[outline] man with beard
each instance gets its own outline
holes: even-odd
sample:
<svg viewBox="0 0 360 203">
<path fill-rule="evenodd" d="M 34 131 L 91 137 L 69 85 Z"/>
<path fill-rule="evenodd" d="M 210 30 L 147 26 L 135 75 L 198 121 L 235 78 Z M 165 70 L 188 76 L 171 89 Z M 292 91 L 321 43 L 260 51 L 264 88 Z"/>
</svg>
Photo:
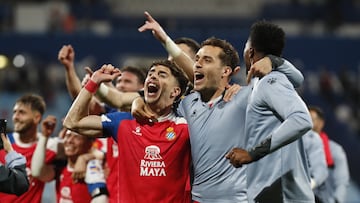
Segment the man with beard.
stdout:
<svg viewBox="0 0 360 203">
<path fill-rule="evenodd" d="M 42 194 L 44 189 L 45 182 L 49 182 L 51 178 L 42 173 L 38 178 L 33 178 L 30 173 L 30 167 L 33 153 L 34 153 L 40 134 L 37 130 L 46 108 L 45 100 L 41 96 L 33 94 L 26 94 L 18 99 L 14 105 L 12 118 L 14 127 L 14 132 L 7 135 L 11 143 L 14 150 L 26 157 L 26 169 L 30 185 L 28 191 L 19 196 L 4 193 L 0 193 L 1 202 L 10 202 L 21 203 L 26 202 L 41 203 Z M 46 163 L 49 164 L 55 159 L 57 152 L 57 143 L 55 139 L 50 139 L 47 146 L 45 158 Z M 4 162 L 5 154 L 4 149 L 0 153 L 0 158 L 2 162 Z"/>
</svg>

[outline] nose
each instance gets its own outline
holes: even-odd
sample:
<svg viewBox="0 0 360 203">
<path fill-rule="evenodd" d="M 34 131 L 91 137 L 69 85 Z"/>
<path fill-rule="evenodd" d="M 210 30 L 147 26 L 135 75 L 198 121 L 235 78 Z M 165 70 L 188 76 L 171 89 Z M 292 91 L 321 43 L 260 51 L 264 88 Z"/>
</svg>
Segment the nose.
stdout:
<svg viewBox="0 0 360 203">
<path fill-rule="evenodd" d="M 149 76 L 150 79 L 157 79 L 157 73 L 151 73 Z"/>
<path fill-rule="evenodd" d="M 196 60 L 194 64 L 194 69 L 197 69 L 202 67 L 201 62 L 201 60 Z"/>
<path fill-rule="evenodd" d="M 124 91 L 124 84 L 120 82 L 116 84 L 116 88 L 120 91 Z"/>
<path fill-rule="evenodd" d="M 19 117 L 19 114 L 16 112 L 14 112 L 12 118 L 15 122 L 16 119 L 17 121 Z"/>
</svg>

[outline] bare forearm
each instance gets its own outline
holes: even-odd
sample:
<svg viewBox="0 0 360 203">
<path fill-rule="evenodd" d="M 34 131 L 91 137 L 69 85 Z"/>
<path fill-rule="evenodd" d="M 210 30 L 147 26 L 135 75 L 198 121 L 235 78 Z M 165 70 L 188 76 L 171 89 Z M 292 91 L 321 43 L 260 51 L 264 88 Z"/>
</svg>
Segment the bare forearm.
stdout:
<svg viewBox="0 0 360 203">
<path fill-rule="evenodd" d="M 42 181 L 47 182 L 53 179 L 55 175 L 55 171 L 53 167 L 53 166 L 45 164 L 46 147 L 48 139 L 49 138 L 41 135 L 38 142 L 35 150 L 33 156 L 31 163 L 31 170 L 32 176 L 37 178 Z"/>
<path fill-rule="evenodd" d="M 45 165 L 45 157 L 46 147 L 48 139 L 47 137 L 41 135 L 38 142 L 35 150 L 33 156 L 31 163 L 31 172 L 33 177 L 39 177 L 43 168 Z"/>
<path fill-rule="evenodd" d="M 183 52 L 182 53 L 182 54 L 177 57 L 174 57 L 174 60 L 177 65 L 184 71 L 188 78 L 191 83 L 195 82 L 194 81 L 194 76 L 193 69 L 194 61 L 187 55 Z"/>
<path fill-rule="evenodd" d="M 101 136 L 102 125 L 100 116 L 92 115 L 88 115 L 89 104 L 91 100 L 93 93 L 90 93 L 86 88 L 82 88 L 78 96 L 73 103 L 65 118 L 63 123 L 64 127 L 84 135 L 91 137 L 97 137 Z"/>
<path fill-rule="evenodd" d="M 84 88 L 80 91 L 80 92 L 78 96 L 74 101 L 67 114 L 64 120 L 63 125 L 67 128 L 74 130 L 77 128 L 79 123 L 81 119 L 82 118 L 88 115 L 88 108 L 92 95 L 89 91 Z"/>
<path fill-rule="evenodd" d="M 126 106 L 131 106 L 132 103 L 134 99 L 140 96 L 139 93 L 135 92 L 131 92 L 123 93 L 125 92 L 120 92 L 114 88 L 101 84 L 97 94 L 101 99 L 101 100 L 109 105 L 120 109 Z"/>
<path fill-rule="evenodd" d="M 194 75 L 193 70 L 194 60 L 192 59 L 176 44 L 175 43 L 170 37 L 167 37 L 165 41 L 165 42 L 162 43 L 164 47 L 168 53 L 174 60 L 179 67 L 185 72 L 190 82 L 191 80 L 192 84 L 194 80 Z"/>
<path fill-rule="evenodd" d="M 66 70 L 67 70 L 65 75 L 65 79 L 68 92 L 72 99 L 75 99 L 76 97 L 79 93 L 81 89 L 81 82 L 75 70 L 75 68 L 72 64 L 72 66 L 67 68 Z"/>
</svg>

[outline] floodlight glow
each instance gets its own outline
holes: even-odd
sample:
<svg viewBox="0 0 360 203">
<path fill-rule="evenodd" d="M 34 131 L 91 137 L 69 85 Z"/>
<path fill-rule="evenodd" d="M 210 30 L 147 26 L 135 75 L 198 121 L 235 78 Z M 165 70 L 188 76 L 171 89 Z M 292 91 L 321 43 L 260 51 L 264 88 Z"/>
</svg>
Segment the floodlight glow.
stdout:
<svg viewBox="0 0 360 203">
<path fill-rule="evenodd" d="M 15 67 L 20 68 L 24 66 L 26 61 L 25 57 L 23 55 L 19 54 L 15 56 L 13 60 L 13 63 Z"/>
</svg>

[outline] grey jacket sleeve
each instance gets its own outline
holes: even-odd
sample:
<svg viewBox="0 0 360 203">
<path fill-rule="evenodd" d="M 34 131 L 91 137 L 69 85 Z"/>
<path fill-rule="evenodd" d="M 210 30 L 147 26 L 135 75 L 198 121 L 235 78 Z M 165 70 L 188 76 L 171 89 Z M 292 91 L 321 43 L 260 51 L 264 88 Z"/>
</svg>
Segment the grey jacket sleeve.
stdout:
<svg viewBox="0 0 360 203">
<path fill-rule="evenodd" d="M 310 115 L 305 104 L 285 75 L 277 71 L 274 71 L 264 77 L 258 82 L 257 88 L 258 101 L 260 106 L 266 106 L 269 110 L 281 123 L 281 124 L 262 140 L 260 144 L 249 149 L 249 153 L 253 160 L 253 162 L 272 152 L 298 139 L 313 127 Z M 273 121 L 268 121 L 271 126 Z"/>
<path fill-rule="evenodd" d="M 328 176 L 328 170 L 325 155 L 323 144 L 321 139 L 319 135 L 315 132 L 311 130 L 310 130 L 302 137 L 305 148 L 305 151 L 309 161 L 309 167 L 311 175 L 311 177 L 315 182 L 316 183 L 315 187 L 319 186 L 319 185 L 323 184 Z"/>
<path fill-rule="evenodd" d="M 267 75 L 269 76 L 260 80 L 267 79 L 264 81 L 262 81 L 262 86 L 258 88 L 263 90 L 263 96 L 267 106 L 269 107 L 282 122 L 280 126 L 272 131 L 271 136 L 271 142 L 270 151 L 273 151 L 281 147 L 294 141 L 299 138 L 312 128 L 312 123 L 310 115 L 305 104 L 293 87 L 283 74 L 277 73 Z"/>
<path fill-rule="evenodd" d="M 12 151 L 7 154 L 5 158 L 6 162 L 6 165 L 1 165 L 0 168 L 0 191 L 5 193 L 14 194 L 18 196 L 19 196 L 27 191 L 29 187 L 29 184 L 26 171 L 26 161 L 25 157 L 19 154 L 14 151 Z"/>
<path fill-rule="evenodd" d="M 338 144 L 333 141 L 330 141 L 330 149 L 335 163 L 333 171 L 333 182 L 335 190 L 334 195 L 334 196 L 338 202 L 345 202 L 346 198 L 346 194 L 347 188 L 349 184 L 350 178 L 348 164 L 346 154 L 341 145 Z"/>
<path fill-rule="evenodd" d="M 304 80 L 304 78 L 301 72 L 292 64 L 288 61 L 284 59 L 283 58 L 284 62 L 281 66 L 275 67 L 273 69 L 282 73 L 285 74 L 288 79 L 292 84 L 295 88 L 300 87 L 302 84 Z"/>
</svg>

